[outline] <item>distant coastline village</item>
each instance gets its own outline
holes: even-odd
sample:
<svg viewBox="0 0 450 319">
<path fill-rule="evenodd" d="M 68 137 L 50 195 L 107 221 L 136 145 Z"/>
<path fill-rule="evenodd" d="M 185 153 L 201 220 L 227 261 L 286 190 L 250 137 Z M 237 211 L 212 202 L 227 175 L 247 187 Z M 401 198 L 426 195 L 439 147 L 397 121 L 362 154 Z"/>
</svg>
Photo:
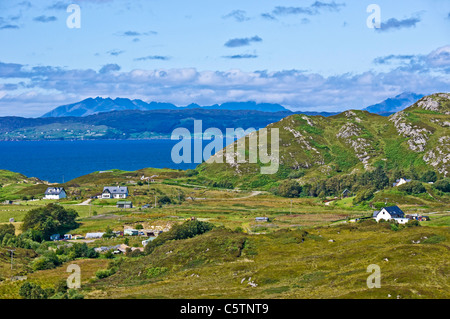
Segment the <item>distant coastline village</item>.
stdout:
<svg viewBox="0 0 450 319">
<path fill-rule="evenodd" d="M 149 229 L 135 229 L 125 225 L 123 231 L 112 231 L 110 236 L 115 237 L 138 236 L 142 237 L 143 240 L 141 241 L 142 247 L 131 247 L 125 244 L 115 245 L 117 246 L 103 246 L 95 248 L 94 250 L 99 253 L 105 253 L 110 251 L 114 254 L 124 254 L 130 251 L 140 250 L 142 253 L 146 245 L 151 241 L 158 237 L 161 233 L 169 231 L 172 225 L 168 224 L 164 226 L 149 226 Z M 116 206 L 119 209 L 130 209 L 134 207 L 131 201 L 125 201 L 129 196 L 129 191 L 127 186 L 104 186 L 102 193 L 92 197 L 89 199 L 118 199 Z M 83 235 L 79 234 L 54 234 L 50 236 L 50 241 L 65 241 L 70 243 L 65 246 L 71 246 L 70 242 L 91 242 L 105 237 L 106 232 L 90 232 Z M 48 187 L 43 198 L 45 200 L 59 200 L 67 198 L 67 193 L 64 187 Z M 147 209 L 151 206 L 147 204 L 142 207 Z M 14 222 L 14 220 L 10 220 L 10 222 Z M 12 205 L 12 202 L 7 203 Z M 192 220 L 196 218 L 191 218 Z"/>
<path fill-rule="evenodd" d="M 146 245 L 151 241 L 158 237 L 161 233 L 169 231 L 172 225 L 168 224 L 163 226 L 149 226 L 147 229 L 141 226 L 140 230 L 124 225 L 124 231 L 113 231 L 107 236 L 116 237 L 138 236 L 142 238 L 142 247 L 130 247 L 126 244 L 122 244 L 114 246 L 102 246 L 95 248 L 95 252 L 102 253 L 111 252 L 114 254 L 124 254 L 130 251 L 140 250 L 142 253 Z M 374 212 L 371 217 L 364 217 L 347 220 L 352 223 L 365 219 L 373 219 L 377 222 L 384 221 L 394 221 L 402 226 L 412 220 L 421 221 L 427 221 L 430 217 L 419 214 L 406 214 L 397 206 L 386 206 Z M 133 209 L 133 203 L 129 200 L 130 194 L 127 186 L 104 186 L 102 192 L 90 198 L 88 201 L 95 199 L 117 199 L 116 206 L 119 209 Z M 61 241 L 72 242 L 92 242 L 105 237 L 106 232 L 90 232 L 85 234 L 53 234 L 49 239 L 53 241 Z M 45 192 L 43 200 L 59 200 L 67 198 L 66 190 L 62 187 L 48 187 Z M 402 185 L 412 180 L 400 178 L 392 185 L 395 187 Z M 255 217 L 255 222 L 267 223 L 270 221 L 268 217 Z M 341 194 L 340 198 L 345 198 L 351 196 L 351 192 L 346 188 Z M 149 203 L 141 207 L 144 208 L 153 208 Z M 153 176 L 147 180 L 154 182 Z M 191 216 L 191 220 L 196 219 Z M 323 202 L 327 205 L 326 201 Z"/>
</svg>

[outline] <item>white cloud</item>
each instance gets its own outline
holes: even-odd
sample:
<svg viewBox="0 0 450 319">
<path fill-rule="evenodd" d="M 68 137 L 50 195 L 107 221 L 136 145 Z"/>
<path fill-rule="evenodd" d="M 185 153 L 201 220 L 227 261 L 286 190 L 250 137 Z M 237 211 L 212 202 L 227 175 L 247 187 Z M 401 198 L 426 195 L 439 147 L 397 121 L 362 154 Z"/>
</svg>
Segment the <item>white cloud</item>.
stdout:
<svg viewBox="0 0 450 319">
<path fill-rule="evenodd" d="M 361 108 L 406 91 L 426 94 L 447 91 L 450 86 L 449 68 L 450 64 L 450 46 L 444 46 L 417 60 L 422 62 L 407 66 L 403 65 L 386 72 L 378 72 L 370 71 L 358 74 L 347 73 L 328 77 L 299 70 L 287 70 L 271 72 L 266 70 L 247 72 L 237 69 L 226 71 L 200 71 L 194 68 L 189 68 L 121 71 L 118 65 L 105 66 L 112 72 L 107 72 L 104 65 L 99 72 L 91 69 L 81 70 L 69 70 L 47 66 L 37 67 L 26 67 L 22 65 L 0 63 L 0 78 L 3 88 L 0 97 L 0 115 L 15 115 L 38 116 L 62 104 L 73 103 L 88 97 L 96 96 L 134 98 L 150 101 L 169 102 L 179 105 L 194 103 L 206 105 L 231 101 L 247 101 L 279 103 L 294 110 L 339 111 L 351 108 Z"/>
</svg>

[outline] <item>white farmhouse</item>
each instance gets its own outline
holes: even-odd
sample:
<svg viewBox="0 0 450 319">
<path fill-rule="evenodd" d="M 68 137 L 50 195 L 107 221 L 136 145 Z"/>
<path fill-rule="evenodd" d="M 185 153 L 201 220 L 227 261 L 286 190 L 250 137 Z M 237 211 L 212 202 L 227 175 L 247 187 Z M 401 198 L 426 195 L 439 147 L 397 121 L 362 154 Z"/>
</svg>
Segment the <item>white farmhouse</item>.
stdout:
<svg viewBox="0 0 450 319">
<path fill-rule="evenodd" d="M 128 196 L 128 187 L 123 186 L 125 187 L 118 186 L 114 187 L 110 186 L 112 187 L 104 187 L 102 194 L 102 198 L 104 199 L 119 198 L 127 198 Z"/>
<path fill-rule="evenodd" d="M 55 200 L 62 199 L 67 197 L 65 189 L 62 187 L 48 187 L 45 193 L 44 199 L 50 199 Z"/>
<path fill-rule="evenodd" d="M 405 184 L 412 181 L 410 180 L 412 179 L 399 178 L 401 179 L 397 179 L 395 183 L 393 183 L 393 187 L 395 187 Z"/>
<path fill-rule="evenodd" d="M 373 218 L 378 222 L 383 219 L 384 220 L 394 220 L 398 222 L 399 224 L 403 224 L 407 223 L 410 219 L 405 217 L 405 215 L 403 211 L 397 206 L 391 206 L 389 207 L 385 207 L 380 210 L 373 213 Z"/>
</svg>

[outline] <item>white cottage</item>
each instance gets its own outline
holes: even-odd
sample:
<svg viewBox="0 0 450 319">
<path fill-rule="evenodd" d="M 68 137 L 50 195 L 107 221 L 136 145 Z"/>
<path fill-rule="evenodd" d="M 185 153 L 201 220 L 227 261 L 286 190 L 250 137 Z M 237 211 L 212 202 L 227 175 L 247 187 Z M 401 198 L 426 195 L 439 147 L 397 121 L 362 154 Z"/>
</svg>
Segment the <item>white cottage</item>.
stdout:
<svg viewBox="0 0 450 319">
<path fill-rule="evenodd" d="M 390 207 L 385 207 L 380 210 L 373 213 L 373 218 L 378 222 L 383 219 L 384 220 L 394 220 L 396 221 L 400 224 L 406 224 L 410 219 L 405 217 L 405 215 L 403 211 L 397 206 L 392 206 Z"/>
<path fill-rule="evenodd" d="M 395 183 L 393 183 L 393 187 L 395 187 L 405 184 L 412 181 L 410 180 L 412 179 L 399 178 L 401 179 L 397 179 Z"/>
<path fill-rule="evenodd" d="M 67 197 L 65 189 L 62 187 L 48 187 L 45 193 L 44 199 L 50 199 L 55 200 L 62 199 Z"/>
</svg>

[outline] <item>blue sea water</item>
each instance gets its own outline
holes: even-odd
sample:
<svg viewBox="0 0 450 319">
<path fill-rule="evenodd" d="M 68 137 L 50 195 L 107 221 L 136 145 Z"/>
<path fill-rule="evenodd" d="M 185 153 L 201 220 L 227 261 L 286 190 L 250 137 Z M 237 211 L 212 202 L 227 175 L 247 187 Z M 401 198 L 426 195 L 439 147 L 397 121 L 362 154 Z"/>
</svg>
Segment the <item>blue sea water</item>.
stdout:
<svg viewBox="0 0 450 319">
<path fill-rule="evenodd" d="M 104 140 L 82 141 L 16 141 L 0 142 L 0 169 L 21 173 L 29 177 L 35 177 L 52 182 L 66 182 L 80 176 L 97 171 L 116 169 L 131 171 L 149 167 L 160 168 L 185 169 L 194 169 L 199 163 L 183 163 L 177 164 L 172 161 L 171 155 L 172 147 L 180 141 L 167 139 L 154 139 L 152 140 Z M 203 148 L 210 142 L 203 141 Z"/>
</svg>

